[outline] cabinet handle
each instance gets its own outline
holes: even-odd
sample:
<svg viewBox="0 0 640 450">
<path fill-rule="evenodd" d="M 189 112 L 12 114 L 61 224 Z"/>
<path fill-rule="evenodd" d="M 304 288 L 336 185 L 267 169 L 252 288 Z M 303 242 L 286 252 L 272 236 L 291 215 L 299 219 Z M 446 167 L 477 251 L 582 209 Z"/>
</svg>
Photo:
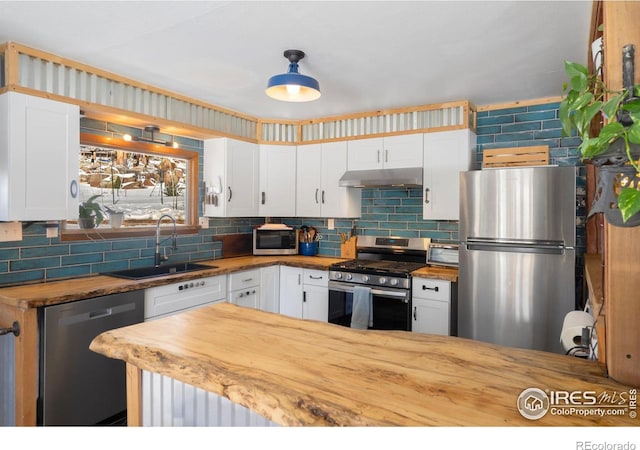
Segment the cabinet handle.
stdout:
<svg viewBox="0 0 640 450">
<path fill-rule="evenodd" d="M 231 201 L 232 195 L 232 190 L 230 186 L 229 185 L 228 190 L 229 194 L 228 201 L 229 202 Z"/>
<path fill-rule="evenodd" d="M 380 151 L 378 148 L 377 153 L 377 163 L 380 163 Z"/>
<path fill-rule="evenodd" d="M 388 161 L 388 149 L 385 149 L 385 163 L 389 162 Z"/>
<path fill-rule="evenodd" d="M 425 188 L 425 204 L 429 204 L 430 202 L 428 198 L 429 190 L 429 188 Z"/>
<path fill-rule="evenodd" d="M 73 199 L 77 198 L 78 192 L 78 186 L 77 179 L 76 181 L 75 179 L 71 181 L 70 186 L 70 194 Z"/>
<path fill-rule="evenodd" d="M 416 320 L 417 320 L 417 307 L 414 306 L 413 311 L 413 319 Z"/>
<path fill-rule="evenodd" d="M 264 190 L 261 194 L 261 204 L 264 205 L 265 203 L 265 194 Z"/>
<path fill-rule="evenodd" d="M 315 195 L 315 201 L 317 205 L 318 203 L 318 196 L 319 188 L 316 188 Z"/>
<path fill-rule="evenodd" d="M 322 196 L 321 194 L 322 204 L 326 203 L 325 202 L 325 192 L 326 191 L 322 190 Z"/>
<path fill-rule="evenodd" d="M 303 302 L 306 302 L 306 291 L 303 291 Z"/>
<path fill-rule="evenodd" d="M 301 274 L 298 274 L 298 285 L 302 284 L 301 283 Z"/>
<path fill-rule="evenodd" d="M 323 279 L 323 276 L 316 276 L 318 277 L 310 275 L 309 274 L 309 278 L 312 279 L 320 280 Z"/>
<path fill-rule="evenodd" d="M 254 280 L 251 278 L 246 279 L 242 280 L 242 282 L 248 282 Z"/>
<path fill-rule="evenodd" d="M 431 290 L 437 292 L 439 291 L 439 287 L 438 286 L 432 287 L 427 287 L 426 285 L 422 285 L 422 290 Z"/>
</svg>

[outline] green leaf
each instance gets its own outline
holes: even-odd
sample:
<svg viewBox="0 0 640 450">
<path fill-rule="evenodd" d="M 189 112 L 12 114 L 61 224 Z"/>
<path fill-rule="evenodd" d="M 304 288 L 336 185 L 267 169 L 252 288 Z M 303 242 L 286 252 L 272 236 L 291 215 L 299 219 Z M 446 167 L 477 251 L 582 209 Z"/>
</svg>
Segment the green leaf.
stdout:
<svg viewBox="0 0 640 450">
<path fill-rule="evenodd" d="M 640 191 L 632 188 L 623 188 L 618 197 L 618 205 L 622 215 L 623 221 L 626 222 L 633 216 L 639 212 L 640 212 Z"/>
<path fill-rule="evenodd" d="M 640 99 L 636 99 L 626 103 L 621 108 L 627 111 L 628 111 L 633 114 L 633 113 L 637 113 L 640 112 Z"/>
<path fill-rule="evenodd" d="M 640 123 L 636 122 L 634 122 L 634 124 L 628 128 L 627 132 L 628 134 L 629 141 L 635 144 L 640 144 Z"/>
<path fill-rule="evenodd" d="M 588 71 L 586 67 L 578 63 L 568 61 L 564 60 L 565 71 L 570 78 L 578 77 L 582 77 L 586 79 L 588 76 Z"/>
<path fill-rule="evenodd" d="M 604 142 L 610 142 L 615 139 L 623 135 L 625 131 L 625 127 L 621 124 L 617 122 L 610 122 L 601 129 L 600 134 L 600 139 Z"/>
<path fill-rule="evenodd" d="M 608 147 L 608 144 L 603 144 L 600 138 L 588 138 L 584 139 L 578 148 L 584 159 L 589 159 L 594 157 L 605 152 Z"/>
<path fill-rule="evenodd" d="M 619 105 L 623 98 L 621 94 L 613 97 L 609 100 L 602 106 L 602 110 L 608 120 L 615 117 L 617 109 L 618 109 Z"/>
</svg>

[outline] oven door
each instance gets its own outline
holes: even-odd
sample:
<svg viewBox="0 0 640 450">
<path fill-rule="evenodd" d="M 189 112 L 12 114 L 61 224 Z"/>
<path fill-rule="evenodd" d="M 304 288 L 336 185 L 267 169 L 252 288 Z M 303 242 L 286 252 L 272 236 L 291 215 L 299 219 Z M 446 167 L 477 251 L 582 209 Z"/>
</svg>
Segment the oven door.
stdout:
<svg viewBox="0 0 640 450">
<path fill-rule="evenodd" d="M 380 330 L 398 330 L 411 331 L 411 299 L 410 290 L 404 289 L 382 288 L 377 287 L 371 289 L 372 295 L 372 323 L 369 329 Z M 350 328 L 353 302 L 353 286 L 348 283 L 329 281 L 329 305 L 328 322 L 344 326 Z"/>
</svg>

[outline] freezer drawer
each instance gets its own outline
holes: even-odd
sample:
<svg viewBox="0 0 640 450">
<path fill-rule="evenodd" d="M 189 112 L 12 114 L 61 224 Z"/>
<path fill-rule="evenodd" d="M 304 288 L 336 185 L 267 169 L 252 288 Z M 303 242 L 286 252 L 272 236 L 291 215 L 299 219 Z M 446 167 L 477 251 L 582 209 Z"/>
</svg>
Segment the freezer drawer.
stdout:
<svg viewBox="0 0 640 450">
<path fill-rule="evenodd" d="M 571 249 L 565 249 L 560 252 L 535 249 L 528 251 L 497 251 L 488 247 L 481 250 L 470 250 L 465 244 L 460 249 L 458 332 L 459 336 L 502 345 L 561 353 L 563 349 L 559 342 L 564 316 L 575 308 L 575 252 Z"/>
</svg>

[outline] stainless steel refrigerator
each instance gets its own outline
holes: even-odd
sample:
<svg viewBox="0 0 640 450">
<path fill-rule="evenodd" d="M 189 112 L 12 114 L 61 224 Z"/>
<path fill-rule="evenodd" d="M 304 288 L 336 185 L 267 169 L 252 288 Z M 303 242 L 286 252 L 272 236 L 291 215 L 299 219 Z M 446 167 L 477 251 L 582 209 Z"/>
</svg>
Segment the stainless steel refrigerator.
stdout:
<svg viewBox="0 0 640 450">
<path fill-rule="evenodd" d="M 560 336 L 565 315 L 575 309 L 575 259 L 576 173 L 574 167 L 540 167 L 487 169 L 460 173 L 460 180 L 459 267 L 458 336 L 507 346 L 563 353 Z"/>
</svg>

